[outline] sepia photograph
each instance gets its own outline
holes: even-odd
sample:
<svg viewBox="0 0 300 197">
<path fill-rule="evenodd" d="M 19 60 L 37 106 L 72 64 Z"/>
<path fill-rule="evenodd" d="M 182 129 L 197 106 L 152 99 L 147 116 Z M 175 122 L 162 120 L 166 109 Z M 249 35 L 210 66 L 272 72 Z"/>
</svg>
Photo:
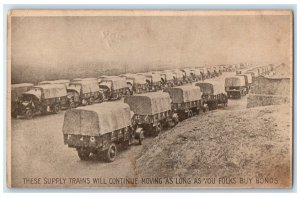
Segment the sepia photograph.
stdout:
<svg viewBox="0 0 300 197">
<path fill-rule="evenodd" d="M 293 12 L 289 10 L 157 10 L 22 10 L 14 9 L 9 11 L 7 18 L 7 80 L 6 183 L 8 188 L 291 188 L 293 184 L 293 98 L 294 94 L 293 35 Z"/>
</svg>

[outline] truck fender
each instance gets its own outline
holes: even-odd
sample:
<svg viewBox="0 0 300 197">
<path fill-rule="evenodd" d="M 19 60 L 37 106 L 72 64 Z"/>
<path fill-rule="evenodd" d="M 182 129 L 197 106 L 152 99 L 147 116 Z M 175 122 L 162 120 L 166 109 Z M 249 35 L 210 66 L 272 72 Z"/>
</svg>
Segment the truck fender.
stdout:
<svg viewBox="0 0 300 197">
<path fill-rule="evenodd" d="M 173 113 L 172 118 L 174 120 L 178 119 L 179 117 L 177 113 Z"/>
<path fill-rule="evenodd" d="M 33 110 L 29 107 L 27 107 L 26 106 L 25 111 L 28 110 Z"/>
<path fill-rule="evenodd" d="M 139 127 L 135 130 L 135 139 L 139 139 L 140 137 L 143 138 L 144 138 L 143 132 L 143 128 Z"/>
</svg>

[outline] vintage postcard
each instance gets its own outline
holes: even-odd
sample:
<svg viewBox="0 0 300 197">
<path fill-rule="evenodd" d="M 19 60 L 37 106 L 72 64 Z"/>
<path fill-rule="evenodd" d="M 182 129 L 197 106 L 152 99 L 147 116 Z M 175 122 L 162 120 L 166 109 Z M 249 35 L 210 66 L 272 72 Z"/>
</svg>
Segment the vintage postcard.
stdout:
<svg viewBox="0 0 300 197">
<path fill-rule="evenodd" d="M 7 187 L 15 188 L 291 188 L 293 184 L 293 14 L 290 10 L 175 11 L 110 10 L 11 10 L 8 15 L 7 76 Z"/>
</svg>

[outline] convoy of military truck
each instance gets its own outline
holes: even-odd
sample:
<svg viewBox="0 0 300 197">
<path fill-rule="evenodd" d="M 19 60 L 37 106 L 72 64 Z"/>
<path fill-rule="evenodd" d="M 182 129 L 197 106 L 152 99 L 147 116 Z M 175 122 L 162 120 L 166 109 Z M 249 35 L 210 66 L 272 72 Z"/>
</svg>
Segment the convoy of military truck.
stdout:
<svg viewBox="0 0 300 197">
<path fill-rule="evenodd" d="M 174 127 L 178 122 L 209 110 L 217 109 L 219 105 L 226 107 L 230 98 L 240 98 L 250 92 L 252 83 L 252 78 L 267 74 L 275 69 L 275 65 L 245 69 L 229 66 L 217 66 L 206 68 L 189 68 L 131 74 L 122 74 L 118 76 L 102 76 L 98 78 L 78 78 L 71 80 L 42 81 L 36 85 L 31 83 L 17 84 L 11 84 L 11 114 L 13 118 L 22 117 L 30 119 L 39 114 L 57 113 L 62 109 L 67 109 L 64 118 L 63 131 L 64 143 L 70 147 L 76 149 L 81 160 L 88 160 L 91 154 L 99 155 L 109 162 L 115 161 L 119 145 L 126 147 L 134 143 L 142 144 L 144 136 L 157 136 L 163 128 Z M 221 76 L 223 72 L 236 72 L 236 76 L 225 78 L 225 81 L 212 82 L 207 79 Z M 124 102 L 113 102 L 113 100 L 119 100 L 124 96 Z"/>
</svg>

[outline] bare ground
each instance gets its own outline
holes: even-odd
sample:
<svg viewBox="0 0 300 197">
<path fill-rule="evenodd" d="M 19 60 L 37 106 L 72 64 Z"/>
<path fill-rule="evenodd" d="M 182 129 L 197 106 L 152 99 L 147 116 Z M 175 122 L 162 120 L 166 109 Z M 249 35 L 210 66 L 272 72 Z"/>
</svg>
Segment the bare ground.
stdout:
<svg viewBox="0 0 300 197">
<path fill-rule="evenodd" d="M 144 147 L 137 161 L 137 174 L 142 177 L 222 177 L 233 178 L 248 177 L 268 179 L 269 181 L 277 179 L 278 183 L 274 186 L 289 186 L 291 181 L 291 138 L 289 113 L 289 109 L 288 105 L 281 105 L 238 110 L 222 110 L 210 112 L 200 117 L 194 117 L 188 120 L 182 122 L 176 127 L 164 133 Z M 265 184 L 264 187 L 272 187 L 272 184 Z M 262 187 L 260 183 L 256 186 Z"/>
</svg>

